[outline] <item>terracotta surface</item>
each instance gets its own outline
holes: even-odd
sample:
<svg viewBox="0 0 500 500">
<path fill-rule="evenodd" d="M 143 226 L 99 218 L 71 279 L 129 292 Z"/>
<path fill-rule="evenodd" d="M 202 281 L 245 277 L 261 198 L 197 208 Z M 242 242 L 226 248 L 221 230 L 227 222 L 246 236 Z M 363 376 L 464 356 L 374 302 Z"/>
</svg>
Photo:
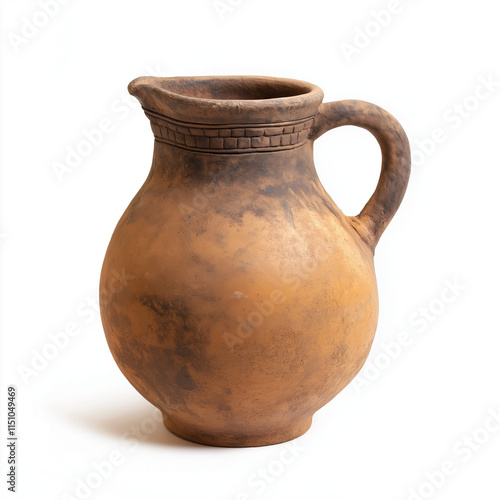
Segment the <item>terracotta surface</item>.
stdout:
<svg viewBox="0 0 500 500">
<path fill-rule="evenodd" d="M 373 260 L 374 247 L 402 201 L 410 171 L 410 148 L 403 129 L 389 113 L 370 103 L 352 100 L 321 104 L 323 92 L 307 82 L 261 77 L 215 77 L 169 78 L 141 77 L 129 84 L 129 92 L 140 100 L 155 134 L 153 163 L 149 176 L 119 221 L 107 250 L 101 277 L 101 314 L 107 341 L 117 364 L 133 386 L 163 413 L 165 425 L 171 432 L 186 439 L 205 444 L 234 447 L 267 445 L 293 439 L 308 430 L 313 414 L 343 389 L 359 371 L 368 356 L 377 324 L 378 300 Z M 358 217 L 346 217 L 325 192 L 313 164 L 313 142 L 327 130 L 343 125 L 356 125 L 370 130 L 380 143 L 384 162 L 376 191 Z"/>
</svg>

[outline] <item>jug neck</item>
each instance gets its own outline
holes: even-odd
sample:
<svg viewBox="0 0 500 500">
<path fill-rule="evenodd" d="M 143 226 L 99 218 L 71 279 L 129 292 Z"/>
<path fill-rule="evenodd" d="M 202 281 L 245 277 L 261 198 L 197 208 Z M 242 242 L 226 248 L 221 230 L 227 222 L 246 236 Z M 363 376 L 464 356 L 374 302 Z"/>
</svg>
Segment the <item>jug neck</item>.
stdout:
<svg viewBox="0 0 500 500">
<path fill-rule="evenodd" d="M 256 183 L 262 188 L 278 195 L 281 190 L 311 182 L 319 182 L 313 160 L 313 143 L 307 139 L 304 144 L 289 147 L 278 151 L 261 150 L 255 152 L 235 154 L 231 153 L 220 153 L 197 151 L 171 144 L 164 141 L 155 140 L 152 168 L 150 175 L 161 183 L 167 185 L 209 185 L 214 180 L 224 179 L 225 183 Z"/>
<path fill-rule="evenodd" d="M 309 139 L 313 122 L 324 94 L 316 85 L 298 80 L 257 76 L 208 76 L 204 77 L 140 77 L 129 83 L 129 92 L 139 100 L 150 122 L 155 138 L 155 151 L 153 163 L 153 172 L 161 173 L 162 177 L 181 181 L 205 182 L 216 172 L 226 172 L 236 181 L 269 182 L 273 185 L 315 175 L 312 159 L 312 143 Z"/>
</svg>

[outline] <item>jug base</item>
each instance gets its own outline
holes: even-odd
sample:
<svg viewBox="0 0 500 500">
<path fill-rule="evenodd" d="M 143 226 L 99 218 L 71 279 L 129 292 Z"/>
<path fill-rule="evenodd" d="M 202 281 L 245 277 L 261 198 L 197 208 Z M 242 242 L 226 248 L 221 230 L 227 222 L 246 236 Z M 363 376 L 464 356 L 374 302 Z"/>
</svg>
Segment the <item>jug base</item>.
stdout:
<svg viewBox="0 0 500 500">
<path fill-rule="evenodd" d="M 162 412 L 163 420 L 164 424 L 168 431 L 180 438 L 196 443 L 205 445 L 223 447 L 256 447 L 277 444 L 289 441 L 299 437 L 309 430 L 312 423 L 312 416 L 284 427 L 270 431 L 252 435 L 233 433 L 210 433 L 197 429 L 192 428 L 174 420 L 169 416 Z"/>
</svg>

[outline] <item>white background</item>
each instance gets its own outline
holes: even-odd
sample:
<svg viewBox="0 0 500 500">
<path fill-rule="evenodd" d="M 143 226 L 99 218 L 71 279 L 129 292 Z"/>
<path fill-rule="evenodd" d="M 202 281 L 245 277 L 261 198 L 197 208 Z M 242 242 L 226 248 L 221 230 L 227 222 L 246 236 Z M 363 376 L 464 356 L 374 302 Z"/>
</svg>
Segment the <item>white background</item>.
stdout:
<svg viewBox="0 0 500 500">
<path fill-rule="evenodd" d="M 16 498 L 30 500 L 81 498 L 104 499 L 303 499 L 386 500 L 414 498 L 495 500 L 500 497 L 499 412 L 499 185 L 500 3 L 483 1 L 403 1 L 382 28 L 373 15 L 394 5 L 387 1 L 291 1 L 221 0 L 218 11 L 213 1 L 69 1 L 45 22 L 39 1 L 2 0 L 1 5 L 1 159 L 2 345 L 1 498 L 11 498 L 6 482 L 6 386 L 16 384 L 18 394 L 18 481 Z M 284 445 L 247 449 L 218 449 L 181 441 L 155 422 L 153 408 L 129 385 L 111 358 L 95 309 L 101 262 L 115 224 L 148 173 L 154 140 L 148 122 L 133 100 L 127 100 L 126 84 L 144 73 L 165 76 L 217 74 L 257 74 L 298 78 L 320 85 L 326 101 L 353 98 L 374 102 L 392 112 L 406 129 L 414 154 L 414 168 L 404 203 L 377 247 L 376 262 L 380 296 L 380 321 L 370 359 L 355 381 L 316 415 L 310 432 L 295 441 L 295 454 L 283 454 Z M 348 127 L 325 134 L 316 144 L 315 159 L 320 178 L 335 201 L 349 215 L 359 212 L 376 185 L 381 157 L 375 140 L 366 131 Z M 112 128 L 79 164 L 58 178 L 53 167 L 106 118 Z M 63 349 L 54 352 L 52 337 L 72 324 L 79 328 Z M 110 473 L 96 473 L 95 465 L 107 460 L 119 457 Z M 121 438 L 138 427 L 142 433 L 135 444 Z M 434 129 L 441 129 L 440 144 L 430 144 Z M 404 331 L 408 340 L 403 347 L 394 344 Z M 480 86 L 482 79 L 494 82 L 489 91 Z M 346 57 L 346 44 L 354 45 L 357 51 Z M 447 461 L 448 475 L 436 473 Z M 364 47 L 361 32 L 370 32 Z M 42 27 L 25 28 L 34 20 Z M 22 376 L 19 369 L 34 369 Z"/>
</svg>

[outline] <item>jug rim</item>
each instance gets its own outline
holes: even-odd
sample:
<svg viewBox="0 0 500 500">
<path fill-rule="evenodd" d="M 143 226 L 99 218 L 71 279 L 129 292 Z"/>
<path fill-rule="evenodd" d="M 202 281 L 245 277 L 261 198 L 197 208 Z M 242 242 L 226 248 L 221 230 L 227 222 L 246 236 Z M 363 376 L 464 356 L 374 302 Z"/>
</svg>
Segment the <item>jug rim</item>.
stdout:
<svg viewBox="0 0 500 500">
<path fill-rule="evenodd" d="M 250 75 L 228 75 L 223 76 L 160 77 L 152 76 L 144 76 L 134 79 L 128 86 L 129 93 L 138 99 L 145 110 L 189 123 L 218 124 L 231 124 L 278 123 L 306 118 L 314 116 L 323 98 L 323 91 L 317 86 L 305 81 L 287 78 Z"/>
</svg>

